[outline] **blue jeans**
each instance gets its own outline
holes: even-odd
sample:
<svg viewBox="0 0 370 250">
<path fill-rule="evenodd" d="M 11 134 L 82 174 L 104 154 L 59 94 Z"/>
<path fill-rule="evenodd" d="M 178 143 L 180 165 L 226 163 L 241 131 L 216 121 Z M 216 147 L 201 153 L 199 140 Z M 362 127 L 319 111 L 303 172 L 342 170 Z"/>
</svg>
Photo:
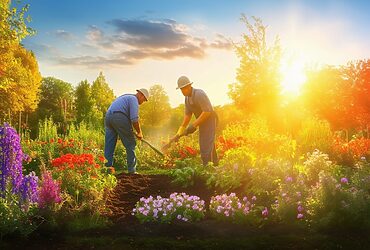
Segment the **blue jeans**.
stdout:
<svg viewBox="0 0 370 250">
<path fill-rule="evenodd" d="M 137 162 L 135 152 L 136 142 L 132 127 L 131 122 L 128 117 L 121 113 L 113 113 L 108 111 L 105 117 L 105 140 L 104 155 L 107 160 L 106 166 L 113 166 L 113 159 L 114 151 L 116 146 L 118 135 L 121 140 L 126 150 L 127 156 L 127 166 L 129 174 L 136 171 L 136 166 Z"/>
<path fill-rule="evenodd" d="M 216 117 L 212 116 L 199 126 L 199 136 L 200 152 L 203 165 L 207 165 L 211 160 L 216 167 L 218 164 L 218 157 L 216 151 L 215 144 L 216 122 Z"/>
</svg>

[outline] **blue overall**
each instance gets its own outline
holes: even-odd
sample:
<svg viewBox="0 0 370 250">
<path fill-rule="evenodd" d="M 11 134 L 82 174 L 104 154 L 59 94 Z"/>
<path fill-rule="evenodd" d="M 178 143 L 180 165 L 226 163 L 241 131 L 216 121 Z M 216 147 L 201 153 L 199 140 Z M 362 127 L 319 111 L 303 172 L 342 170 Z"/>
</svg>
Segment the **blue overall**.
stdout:
<svg viewBox="0 0 370 250">
<path fill-rule="evenodd" d="M 136 171 L 136 166 L 137 162 L 135 152 L 136 142 L 135 137 L 133 132 L 132 123 L 138 121 L 138 108 L 139 106 L 138 101 L 135 95 L 122 95 L 115 100 L 111 105 L 108 110 L 105 117 L 105 140 L 104 155 L 107 160 L 106 166 L 113 166 L 113 157 L 118 137 L 118 135 L 126 150 L 127 156 L 127 162 L 128 172 L 131 173 Z"/>
<path fill-rule="evenodd" d="M 211 116 L 199 126 L 199 138 L 200 152 L 203 164 L 203 165 L 207 165 L 211 160 L 216 166 L 218 163 L 218 159 L 215 147 L 215 137 L 217 117 L 209 100 L 206 94 L 203 90 L 193 88 L 191 96 L 185 98 L 185 114 L 190 115 L 194 114 L 197 119 L 200 116 L 202 112 L 211 112 Z"/>
</svg>

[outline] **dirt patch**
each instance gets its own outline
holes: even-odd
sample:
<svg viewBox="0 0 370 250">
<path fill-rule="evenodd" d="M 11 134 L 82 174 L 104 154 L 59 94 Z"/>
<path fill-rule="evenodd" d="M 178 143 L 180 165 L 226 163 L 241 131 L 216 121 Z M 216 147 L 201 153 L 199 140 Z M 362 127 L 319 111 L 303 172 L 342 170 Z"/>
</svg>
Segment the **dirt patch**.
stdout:
<svg viewBox="0 0 370 250">
<path fill-rule="evenodd" d="M 131 213 L 137 201 L 142 197 L 148 197 L 151 195 L 155 197 L 159 195 L 163 197 L 168 197 L 171 193 L 176 192 L 180 193 L 184 192 L 190 195 L 197 195 L 208 203 L 212 195 L 215 195 L 215 192 L 208 189 L 205 184 L 199 181 L 196 181 L 194 186 L 185 188 L 174 184 L 169 176 L 165 175 L 135 175 L 121 174 L 117 176 L 118 183 L 116 187 L 111 193 L 108 198 L 107 206 L 111 212 L 107 215 L 118 223 L 124 220 L 130 220 L 134 218 Z"/>
</svg>

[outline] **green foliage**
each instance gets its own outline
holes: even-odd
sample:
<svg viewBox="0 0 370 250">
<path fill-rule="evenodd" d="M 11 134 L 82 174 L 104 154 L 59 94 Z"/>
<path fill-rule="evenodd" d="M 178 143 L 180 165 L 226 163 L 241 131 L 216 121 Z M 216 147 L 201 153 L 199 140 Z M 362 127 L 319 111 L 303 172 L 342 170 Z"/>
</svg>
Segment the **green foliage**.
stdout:
<svg viewBox="0 0 370 250">
<path fill-rule="evenodd" d="M 100 72 L 98 77 L 93 82 L 91 86 L 91 91 L 92 97 L 95 101 L 96 108 L 99 110 L 103 117 L 115 97 L 113 91 L 109 86 L 102 72 Z"/>
<path fill-rule="evenodd" d="M 98 148 L 103 148 L 104 144 L 104 137 L 105 139 L 104 131 L 100 128 L 95 128 L 90 124 L 88 124 L 83 121 L 80 124 L 76 125 L 72 124 L 69 128 L 68 133 L 66 137 L 66 139 L 74 140 L 83 142 L 86 146 L 89 145 L 95 144 Z"/>
<path fill-rule="evenodd" d="M 306 222 L 307 213 L 307 209 L 305 205 L 306 200 L 309 193 L 309 188 L 305 184 L 304 177 L 296 172 L 293 172 L 291 175 L 287 174 L 284 179 L 279 180 L 278 186 L 276 190 L 275 202 L 273 206 L 274 211 L 278 221 L 285 223 L 301 224 Z"/>
<path fill-rule="evenodd" d="M 207 184 L 212 186 L 219 187 L 223 191 L 228 191 L 239 187 L 246 184 L 249 178 L 249 171 L 254 168 L 256 157 L 254 153 L 250 151 L 247 147 L 242 146 L 237 148 L 229 150 L 225 154 L 224 158 L 220 161 L 219 166 L 215 168 L 215 172 L 210 174 Z"/>
<path fill-rule="evenodd" d="M 320 172 L 325 172 L 327 173 L 331 171 L 335 167 L 333 163 L 329 160 L 329 156 L 327 154 L 323 153 L 318 150 L 316 150 L 311 153 L 309 153 L 308 152 L 306 161 L 303 164 L 303 168 L 300 169 L 300 172 L 305 175 L 306 181 L 307 179 L 307 184 L 313 185 L 319 181 L 319 176 Z"/>
<path fill-rule="evenodd" d="M 314 118 L 309 118 L 302 123 L 302 127 L 298 133 L 297 142 L 299 146 L 299 151 L 304 154 L 304 153 L 311 152 L 316 149 L 317 149 L 323 152 L 330 152 L 333 141 L 333 135 L 330 128 L 330 124 L 327 121 Z"/>
<path fill-rule="evenodd" d="M 39 119 L 44 119 L 52 116 L 55 123 L 65 123 L 72 120 L 74 118 L 73 97 L 73 88 L 71 83 L 68 83 L 53 77 L 47 77 L 42 79 L 41 85 L 40 100 L 37 111 Z"/>
<path fill-rule="evenodd" d="M 58 137 L 57 131 L 57 127 L 55 123 L 54 122 L 52 117 L 48 118 L 46 118 L 42 121 L 39 121 L 39 127 L 38 125 L 39 130 L 38 134 L 38 138 L 37 138 L 39 141 L 48 142 L 52 139 L 56 140 Z"/>
<path fill-rule="evenodd" d="M 368 177 L 369 172 L 367 169 L 367 177 L 363 176 L 360 181 L 357 179 L 355 183 L 353 183 L 351 178 L 346 178 L 347 181 L 333 177 L 330 173 L 321 172 L 319 182 L 310 192 L 310 195 L 307 200 L 307 204 L 310 222 L 315 228 L 327 230 L 341 229 L 344 230 L 368 230 L 370 227 L 370 200 L 368 191 L 359 187 L 368 186 L 370 182 Z M 356 183 L 358 180 L 361 183 Z"/>
<path fill-rule="evenodd" d="M 167 124 L 170 118 L 171 112 L 171 108 L 169 102 L 169 98 L 167 94 L 162 86 L 157 84 L 150 87 L 149 91 L 151 96 L 150 99 L 141 106 L 139 112 L 140 117 L 140 121 L 143 127 L 144 131 L 148 132 L 152 131 L 153 136 L 154 134 L 155 130 L 160 130 L 163 125 Z"/>
<path fill-rule="evenodd" d="M 205 167 L 198 161 L 194 159 L 190 158 L 186 158 L 186 159 L 176 161 L 175 163 L 176 167 L 170 174 L 173 179 L 173 182 L 184 187 L 186 187 L 193 186 L 196 180 L 197 179 L 202 178 L 206 173 L 206 167 Z"/>
<path fill-rule="evenodd" d="M 81 81 L 76 88 L 75 92 L 76 100 L 76 117 L 77 123 L 84 121 L 84 122 L 92 124 L 97 127 L 101 127 L 103 125 L 102 123 L 103 119 L 103 115 L 97 108 L 95 102 L 95 100 L 92 95 L 91 85 L 85 80 L 86 81 Z"/>
<path fill-rule="evenodd" d="M 36 214 L 37 210 L 34 204 L 27 209 L 20 207 L 18 199 L 20 198 L 13 194 L 8 194 L 5 198 L 0 197 L 0 239 L 7 234 L 11 234 L 18 233 L 23 236 L 27 236 L 37 229 L 38 225 L 35 219 Z"/>
</svg>

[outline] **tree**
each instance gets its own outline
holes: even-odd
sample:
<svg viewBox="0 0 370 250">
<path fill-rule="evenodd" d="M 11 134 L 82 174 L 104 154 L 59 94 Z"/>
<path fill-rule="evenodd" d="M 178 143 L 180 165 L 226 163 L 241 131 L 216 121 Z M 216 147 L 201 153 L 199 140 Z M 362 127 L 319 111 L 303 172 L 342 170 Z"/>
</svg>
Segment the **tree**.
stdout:
<svg viewBox="0 0 370 250">
<path fill-rule="evenodd" d="M 354 115 L 353 119 L 357 127 L 361 129 L 368 129 L 370 122 L 370 59 L 365 60 L 361 60 L 347 63 L 347 66 L 342 68 L 343 77 L 347 83 L 350 87 L 351 91 L 352 101 L 350 105 L 346 106 L 352 110 L 350 113 Z"/>
<path fill-rule="evenodd" d="M 93 82 L 91 87 L 92 97 L 95 101 L 95 104 L 98 110 L 104 115 L 112 102 L 115 98 L 113 91 L 109 86 L 102 72 L 100 72 L 100 73 L 96 80 Z"/>
<path fill-rule="evenodd" d="M 245 23 L 248 33 L 243 35 L 243 42 L 239 45 L 235 45 L 237 55 L 240 60 L 240 65 L 237 70 L 236 83 L 229 85 L 229 95 L 236 105 L 246 114 L 257 113 L 264 116 L 270 120 L 276 117 L 280 103 L 279 97 L 280 95 L 280 80 L 279 71 L 281 55 L 281 50 L 278 39 L 275 39 L 274 44 L 268 48 L 266 41 L 266 27 L 259 18 L 253 17 L 254 23 L 253 25 L 249 22 L 246 16 L 242 14 L 241 21 Z"/>
<path fill-rule="evenodd" d="M 76 88 L 75 92 L 76 100 L 76 113 L 77 123 L 79 123 L 83 121 L 88 123 L 92 122 L 93 119 L 94 121 L 94 104 L 95 106 L 94 100 L 91 95 L 91 87 L 87 80 L 85 80 L 80 82 Z"/>
<path fill-rule="evenodd" d="M 352 98 L 349 84 L 343 78 L 340 67 L 327 66 L 319 70 L 311 71 L 307 73 L 307 81 L 303 88 L 303 96 L 306 107 L 315 115 L 322 119 L 326 119 L 334 129 L 346 129 L 354 126 L 351 111 L 348 107 L 352 102 Z"/>
<path fill-rule="evenodd" d="M 72 119 L 73 115 L 73 110 L 74 94 L 72 84 L 63 81 L 52 77 L 43 78 L 41 85 L 40 100 L 37 111 L 39 119 L 47 118 L 52 116 L 54 121 L 57 123 L 64 123 Z"/>
<path fill-rule="evenodd" d="M 15 7 L 10 10 L 10 0 L 1 0 L 0 3 L 0 89 L 7 89 L 8 86 L 12 84 L 12 78 L 8 71 L 11 70 L 12 66 L 16 64 L 14 56 L 13 51 L 17 50 L 22 39 L 30 35 L 34 35 L 35 31 L 31 28 L 26 26 L 26 22 L 30 22 L 30 17 L 24 18 L 25 13 L 28 11 L 29 5 L 25 5 L 19 12 Z"/>
<path fill-rule="evenodd" d="M 28 112 L 32 111 L 36 108 L 38 101 L 37 95 L 38 95 L 41 79 L 37 62 L 32 52 L 26 50 L 20 43 L 22 39 L 29 35 L 35 34 L 33 29 L 27 27 L 24 16 L 28 9 L 28 4 L 18 12 L 16 8 L 9 10 L 10 4 L 9 0 L 4 0 L 0 2 L 0 103 L 1 109 L 0 118 L 9 113 L 9 117 L 13 113 L 25 111 Z M 28 22 L 31 20 L 26 18 Z"/>
<path fill-rule="evenodd" d="M 140 119 L 143 125 L 143 126 L 147 126 L 158 127 L 162 125 L 168 121 L 170 117 L 171 108 L 169 102 L 169 98 L 163 87 L 160 85 L 153 85 L 149 90 L 151 96 L 148 102 L 144 103 L 140 110 Z"/>
</svg>

